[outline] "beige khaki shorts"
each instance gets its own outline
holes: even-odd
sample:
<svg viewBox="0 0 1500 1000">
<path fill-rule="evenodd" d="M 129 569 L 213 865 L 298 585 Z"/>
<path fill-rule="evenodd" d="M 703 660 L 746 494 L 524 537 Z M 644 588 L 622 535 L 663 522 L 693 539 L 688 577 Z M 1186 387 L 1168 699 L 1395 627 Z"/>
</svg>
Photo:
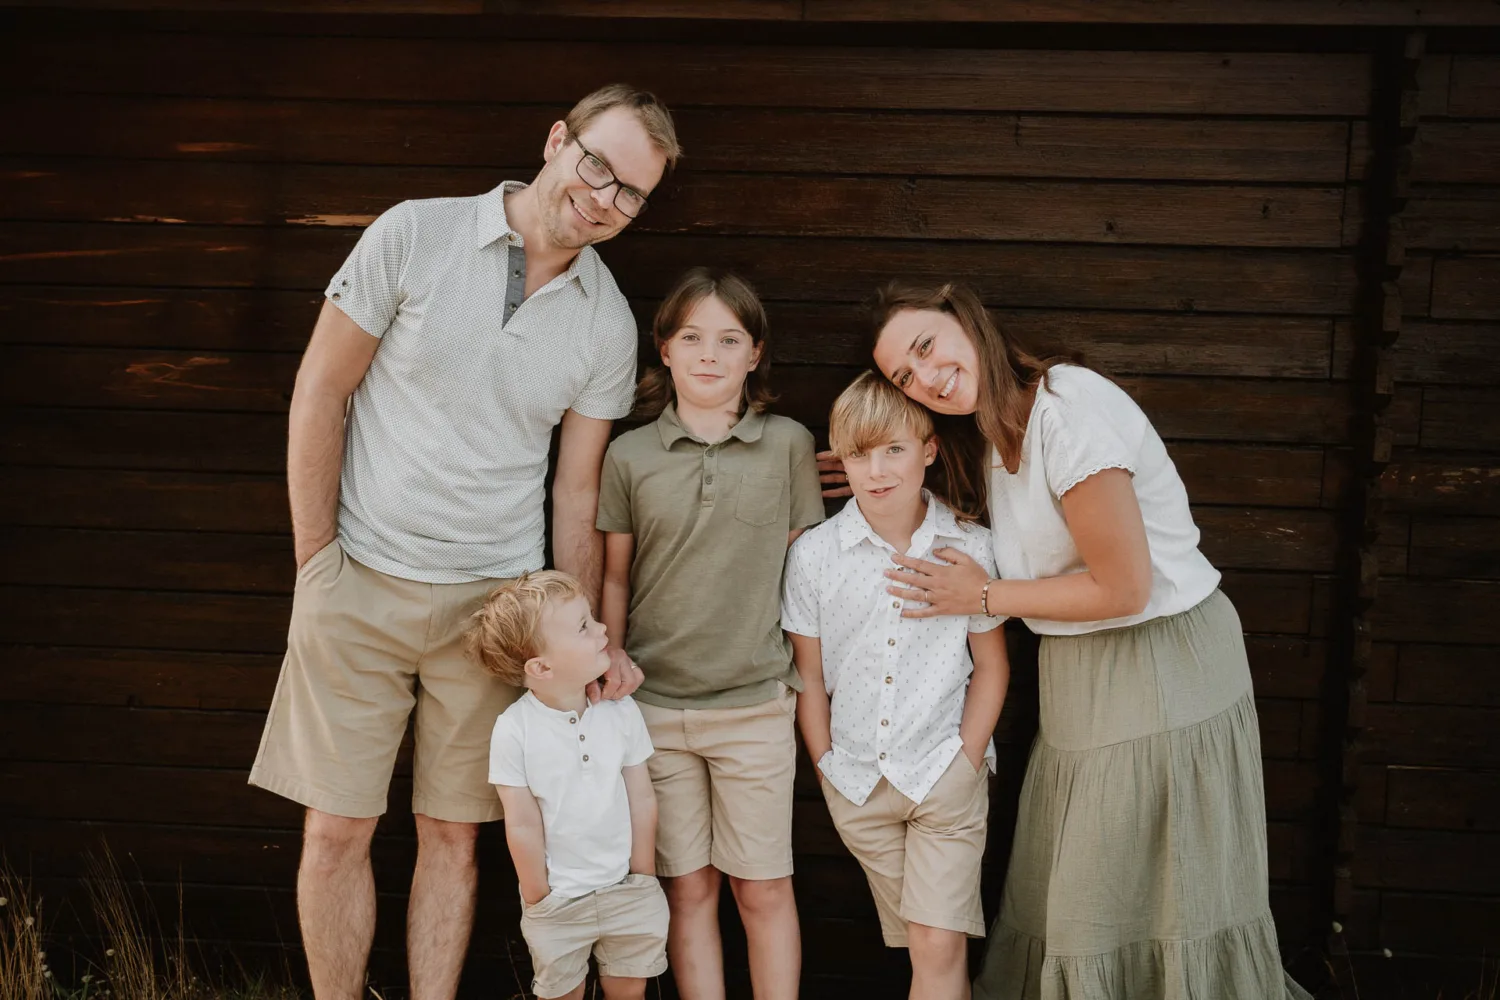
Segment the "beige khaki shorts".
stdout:
<svg viewBox="0 0 1500 1000">
<path fill-rule="evenodd" d="M 345 817 L 365 818 L 383 815 L 397 752 L 414 712 L 413 812 L 452 822 L 482 822 L 501 818 L 499 799 L 488 782 L 488 742 L 496 718 L 520 694 L 465 657 L 461 637 L 469 618 L 498 580 L 458 584 L 427 584 L 388 576 L 354 561 L 335 541 L 311 557 L 298 572 L 286 654 L 249 782 L 314 809 Z"/>
<path fill-rule="evenodd" d="M 794 731 L 796 693 L 784 687 L 776 698 L 758 705 L 718 709 L 674 709 L 638 703 L 656 751 L 647 763 L 658 804 L 657 871 L 663 877 L 681 876 L 710 865 L 729 875 L 750 880 L 766 880 L 789 876 L 793 873 L 792 814 L 796 751 Z"/>
<path fill-rule="evenodd" d="M 912 802 L 882 778 L 862 807 L 854 805 L 825 779 L 820 782 L 832 819 L 843 841 L 863 867 L 877 905 L 884 941 L 888 947 L 906 947 L 908 921 L 982 938 L 985 934 L 979 883 L 987 829 L 988 767 L 977 771 L 961 751 L 920 805 Z"/>
<path fill-rule="evenodd" d="M 560 898 L 550 894 L 531 906 L 523 906 L 521 929 L 531 955 L 534 974 L 533 991 L 539 999 L 565 996 L 586 978 L 590 953 L 597 959 L 599 976 L 627 978 L 649 978 L 662 974 L 667 968 L 666 944 L 669 914 L 666 898 L 655 877 L 631 873 L 622 881 L 581 897 Z"/>
</svg>

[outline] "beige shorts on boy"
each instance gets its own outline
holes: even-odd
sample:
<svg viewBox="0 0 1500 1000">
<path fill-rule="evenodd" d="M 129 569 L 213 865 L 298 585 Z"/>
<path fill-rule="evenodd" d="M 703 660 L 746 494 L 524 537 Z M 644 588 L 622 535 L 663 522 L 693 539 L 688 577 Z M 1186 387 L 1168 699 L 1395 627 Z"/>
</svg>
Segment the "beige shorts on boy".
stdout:
<svg viewBox="0 0 1500 1000">
<path fill-rule="evenodd" d="M 662 708 L 637 700 L 656 751 L 647 762 L 658 804 L 657 871 L 664 878 L 685 875 L 711 864 L 723 873 L 747 880 L 769 880 L 793 874 L 792 815 L 796 752 L 794 729 L 796 693 L 782 685 L 776 697 L 759 705 L 713 709 Z"/>
<path fill-rule="evenodd" d="M 339 816 L 365 818 L 383 815 L 394 764 L 410 718 L 414 714 L 413 812 L 452 822 L 483 822 L 502 818 L 498 797 L 488 782 L 489 738 L 496 718 L 521 692 L 489 676 L 463 653 L 462 636 L 467 620 L 498 581 L 433 585 L 391 577 L 356 562 L 336 540 L 312 556 L 297 573 L 287 652 L 249 782 L 309 807 Z"/>
<path fill-rule="evenodd" d="M 565 996 L 586 978 L 590 952 L 596 957 L 600 976 L 627 978 L 651 978 L 667 970 L 666 943 L 669 915 L 667 902 L 656 877 L 630 873 L 622 881 L 577 898 L 560 898 L 550 894 L 531 906 L 523 906 L 521 929 L 531 955 L 534 975 L 533 991 L 539 999 Z"/>
<path fill-rule="evenodd" d="M 907 921 L 983 938 L 985 931 L 979 887 L 981 864 L 986 843 L 989 767 L 976 770 L 961 751 L 920 804 L 913 803 L 882 778 L 861 807 L 853 804 L 824 779 L 820 782 L 832 819 L 843 841 L 864 869 L 877 906 L 884 940 L 888 947 L 907 947 Z"/>
</svg>

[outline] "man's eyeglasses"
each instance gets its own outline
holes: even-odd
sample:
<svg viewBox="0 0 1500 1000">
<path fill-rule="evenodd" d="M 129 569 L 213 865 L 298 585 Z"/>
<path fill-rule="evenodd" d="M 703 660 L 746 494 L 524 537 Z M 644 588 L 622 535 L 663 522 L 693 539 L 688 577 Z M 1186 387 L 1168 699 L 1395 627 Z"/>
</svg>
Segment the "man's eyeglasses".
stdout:
<svg viewBox="0 0 1500 1000">
<path fill-rule="evenodd" d="M 577 164 L 576 170 L 581 179 L 594 190 L 601 190 L 613 185 L 618 185 L 613 201 L 614 206 L 628 218 L 635 219 L 647 206 L 647 199 L 645 195 L 619 181 L 604 161 L 584 147 L 575 136 L 574 141 L 583 154 Z"/>
</svg>

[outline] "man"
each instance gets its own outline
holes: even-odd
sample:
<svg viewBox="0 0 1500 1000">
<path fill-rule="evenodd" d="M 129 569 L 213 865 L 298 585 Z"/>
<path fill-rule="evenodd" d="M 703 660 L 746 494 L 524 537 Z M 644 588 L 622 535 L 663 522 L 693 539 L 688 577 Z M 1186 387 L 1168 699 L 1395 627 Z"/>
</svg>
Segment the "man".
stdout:
<svg viewBox="0 0 1500 1000">
<path fill-rule="evenodd" d="M 460 638 L 467 619 L 495 583 L 542 567 L 544 482 L 552 430 L 562 426 L 553 493 L 553 562 L 578 577 L 596 603 L 601 580 L 601 540 L 594 528 L 601 463 L 612 422 L 632 408 L 637 332 L 627 303 L 592 246 L 627 227 L 680 152 L 669 113 L 652 95 L 614 84 L 584 98 L 546 137 L 543 168 L 530 186 L 511 181 L 482 196 L 401 203 L 372 223 L 332 282 L 297 377 L 290 410 L 288 476 L 298 574 L 287 653 L 250 782 L 307 806 L 298 888 L 299 915 L 312 984 L 318 1000 L 354 1000 L 361 995 L 376 917 L 369 847 L 408 718 L 415 712 L 413 796 L 418 852 L 408 911 L 408 953 L 412 1000 L 452 1000 L 458 985 L 475 909 L 477 823 L 501 818 L 499 799 L 487 781 L 488 736 L 496 718 L 518 695 L 465 658 Z M 642 673 L 616 649 L 601 694 L 619 698 L 639 685 Z"/>
</svg>

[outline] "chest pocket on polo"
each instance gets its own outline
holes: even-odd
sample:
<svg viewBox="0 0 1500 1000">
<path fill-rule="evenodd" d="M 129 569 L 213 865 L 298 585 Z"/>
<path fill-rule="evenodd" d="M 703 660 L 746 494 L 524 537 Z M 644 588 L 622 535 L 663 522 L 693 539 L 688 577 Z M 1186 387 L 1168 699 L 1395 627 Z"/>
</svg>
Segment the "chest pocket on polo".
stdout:
<svg viewBox="0 0 1500 1000">
<path fill-rule="evenodd" d="M 782 496 L 786 485 L 786 478 L 744 476 L 741 480 L 735 511 L 736 519 L 753 526 L 766 526 L 778 520 Z"/>
</svg>

